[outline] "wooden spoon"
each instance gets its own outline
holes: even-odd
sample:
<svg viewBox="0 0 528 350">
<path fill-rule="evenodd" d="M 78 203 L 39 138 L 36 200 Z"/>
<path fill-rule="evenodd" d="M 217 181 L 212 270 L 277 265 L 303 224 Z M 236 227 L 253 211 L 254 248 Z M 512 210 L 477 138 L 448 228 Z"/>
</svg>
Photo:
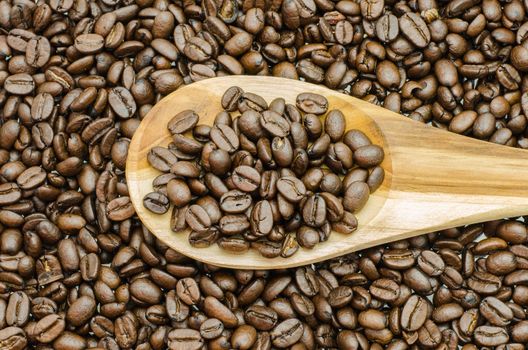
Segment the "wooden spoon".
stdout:
<svg viewBox="0 0 528 350">
<path fill-rule="evenodd" d="M 126 175 L 130 197 L 138 215 L 145 226 L 171 248 L 194 259 L 219 266 L 240 269 L 278 269 L 308 264 L 343 255 L 354 251 L 443 229 L 507 217 L 514 217 L 528 214 L 528 151 L 498 145 L 461 136 L 416 122 L 383 108 L 320 86 L 299 81 L 270 77 L 231 76 L 204 80 L 178 89 L 155 105 L 141 123 L 131 142 L 126 167 Z M 367 204 L 358 215 L 359 227 L 353 234 L 346 235 L 333 232 L 328 241 L 317 245 L 311 250 L 302 248 L 290 258 L 266 259 L 253 249 L 241 254 L 227 252 L 214 245 L 208 248 L 194 248 L 187 241 L 188 232 L 173 233 L 169 226 L 171 209 L 164 215 L 153 214 L 143 207 L 143 196 L 152 191 L 152 180 L 160 173 L 147 163 L 147 153 L 153 146 L 166 146 L 172 140 L 166 128 L 167 122 L 179 112 L 188 109 L 195 110 L 200 116 L 199 124 L 212 124 L 216 114 L 221 111 L 220 99 L 226 89 L 235 85 L 264 97 L 268 102 L 281 96 L 289 103 L 295 104 L 296 95 L 303 92 L 312 92 L 326 96 L 331 109 L 340 109 L 346 115 L 347 129 L 356 128 L 366 133 L 374 143 L 383 147 L 386 155 L 382 166 L 387 174 L 382 186 L 371 195 Z"/>
</svg>

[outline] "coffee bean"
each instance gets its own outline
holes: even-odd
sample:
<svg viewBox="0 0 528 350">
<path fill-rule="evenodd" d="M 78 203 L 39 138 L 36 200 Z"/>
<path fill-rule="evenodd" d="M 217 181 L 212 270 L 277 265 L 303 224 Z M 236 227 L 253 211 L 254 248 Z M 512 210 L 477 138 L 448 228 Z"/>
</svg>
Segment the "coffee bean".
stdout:
<svg viewBox="0 0 528 350">
<path fill-rule="evenodd" d="M 258 112 L 262 112 L 268 108 L 268 103 L 260 96 L 250 92 L 244 92 L 240 97 L 238 101 L 238 109 L 242 114 L 246 111 L 251 109 Z"/>
<path fill-rule="evenodd" d="M 343 141 L 352 151 L 355 151 L 361 147 L 371 145 L 371 141 L 369 139 L 364 133 L 359 130 L 351 129 L 345 133 Z"/>
<path fill-rule="evenodd" d="M 250 207 L 252 203 L 251 196 L 244 192 L 235 190 L 225 193 L 220 199 L 220 206 L 224 212 L 232 214 L 242 213 L 246 211 Z"/>
<path fill-rule="evenodd" d="M 297 241 L 301 247 L 311 249 L 321 240 L 320 237 L 319 231 L 315 228 L 307 226 L 301 226 L 297 231 L 296 238 L 297 236 Z"/>
<path fill-rule="evenodd" d="M 325 123 L 324 127 L 325 131 L 329 136 L 332 142 L 336 142 L 340 141 L 344 134 L 346 127 L 346 122 L 344 116 L 342 112 L 338 110 L 331 110 L 327 115 L 325 119 Z"/>
<path fill-rule="evenodd" d="M 75 301 L 70 307 L 66 315 L 66 320 L 71 324 L 75 326 L 79 326 L 84 324 L 92 317 L 96 310 L 96 302 L 93 298 L 86 296 L 82 296 Z"/>
<path fill-rule="evenodd" d="M 478 345 L 485 346 L 496 346 L 507 343 L 509 339 L 508 334 L 504 328 L 502 328 L 491 326 L 480 326 L 475 329 L 474 336 L 475 341 Z"/>
<path fill-rule="evenodd" d="M 326 219 L 326 215 L 327 211 L 326 204 L 324 198 L 316 194 L 308 197 L 302 209 L 303 217 L 304 222 L 313 227 L 321 227 Z"/>
<path fill-rule="evenodd" d="M 428 310 L 427 302 L 419 296 L 414 295 L 409 298 L 405 304 L 402 310 L 401 321 L 401 325 L 405 330 L 410 331 L 416 331 L 423 325 L 426 320 L 427 316 L 427 308 Z"/>
<path fill-rule="evenodd" d="M 80 53 L 85 54 L 92 54 L 97 52 L 103 48 L 104 42 L 104 38 L 97 34 L 83 34 L 76 37 L 74 42 L 75 47 Z"/>
<path fill-rule="evenodd" d="M 284 137 L 288 135 L 290 130 L 290 126 L 286 119 L 285 119 L 277 113 L 269 110 L 262 112 L 260 119 L 261 126 L 269 133 L 274 136 L 280 137 Z"/>
<path fill-rule="evenodd" d="M 191 191 L 185 181 L 178 179 L 171 179 L 167 184 L 166 188 L 167 196 L 172 204 L 179 208 L 180 208 L 186 205 L 191 201 L 192 197 Z"/>
<path fill-rule="evenodd" d="M 131 118 L 135 114 L 137 106 L 133 97 L 130 92 L 126 89 L 121 87 L 115 87 L 109 91 L 108 97 L 108 101 L 114 112 L 120 117 L 124 119 Z"/>
<path fill-rule="evenodd" d="M 199 332 L 195 330 L 191 329 L 175 329 L 168 333 L 168 343 L 169 349 L 174 350 L 193 349 L 198 350 L 203 346 L 204 342 Z"/>
<path fill-rule="evenodd" d="M 366 203 L 368 199 L 370 191 L 367 184 L 363 182 L 353 182 L 347 189 L 344 196 L 343 201 L 343 205 L 344 209 L 353 212 L 360 210 Z"/>
<path fill-rule="evenodd" d="M 44 317 L 34 324 L 34 328 L 32 332 L 35 336 L 36 340 L 42 343 L 49 343 L 60 336 L 64 330 L 66 325 L 65 321 L 62 317 L 57 314 L 51 314 Z"/>
<path fill-rule="evenodd" d="M 193 305 L 197 303 L 200 299 L 200 291 L 198 286 L 195 280 L 191 278 L 185 278 L 180 280 L 179 280 L 176 286 L 176 291 L 179 298 L 188 305 Z"/>
<path fill-rule="evenodd" d="M 91 254 L 86 255 L 81 259 L 79 264 L 80 268 L 81 276 L 84 281 L 91 281 L 96 280 L 99 276 L 101 272 L 101 263 L 99 257 L 93 253 L 89 253 Z"/>
<path fill-rule="evenodd" d="M 376 22 L 376 34 L 380 41 L 384 42 L 388 42 L 392 41 L 398 37 L 399 32 L 399 28 L 398 19 L 395 15 L 391 14 L 385 14 L 379 18 Z"/>
<path fill-rule="evenodd" d="M 135 214 L 135 210 L 129 197 L 125 196 L 123 197 L 119 197 L 114 199 L 108 203 L 107 208 L 107 215 L 109 219 L 116 221 L 123 221 L 131 217 Z"/>
<path fill-rule="evenodd" d="M 224 330 L 224 326 L 222 322 L 219 320 L 215 318 L 210 318 L 201 324 L 200 329 L 200 335 L 205 339 L 213 339 L 217 338 L 221 335 Z"/>
<path fill-rule="evenodd" d="M 429 43 L 431 39 L 431 35 L 424 20 L 420 16 L 415 13 L 410 12 L 403 15 L 399 20 L 399 26 L 402 32 L 406 37 L 411 42 L 418 47 L 425 47 Z"/>
<path fill-rule="evenodd" d="M 32 38 L 27 42 L 27 46 L 25 51 L 25 55 L 26 61 L 31 67 L 38 68 L 44 67 L 49 60 L 51 56 L 51 46 L 49 41 L 46 37 L 40 36 Z"/>
<path fill-rule="evenodd" d="M 9 183 L 9 182 L 0 185 L 0 205 L 4 206 L 5 205 L 11 204 L 16 202 L 22 197 L 22 193 L 20 188 L 18 187 L 16 183 Z"/>
<path fill-rule="evenodd" d="M 203 62 L 207 60 L 212 56 L 213 52 L 213 47 L 205 40 L 196 36 L 190 38 L 185 46 L 183 51 L 186 56 L 191 60 L 197 62 Z"/>
<path fill-rule="evenodd" d="M 30 306 L 30 301 L 27 295 L 23 292 L 16 292 L 9 297 L 9 299 L 6 310 L 5 320 L 7 325 L 20 327 L 24 326 L 27 322 L 29 318 Z"/>
<path fill-rule="evenodd" d="M 372 167 L 380 164 L 383 159 L 384 155 L 383 149 L 378 146 L 374 145 L 367 145 L 369 146 L 364 146 L 357 149 L 354 153 L 354 160 L 359 166 L 366 167 Z"/>
<path fill-rule="evenodd" d="M 270 233 L 273 227 L 273 216 L 272 209 L 270 204 L 267 200 L 263 200 L 256 203 L 251 212 L 250 222 L 251 226 L 251 231 L 254 235 L 259 236 L 264 236 Z"/>
<path fill-rule="evenodd" d="M 24 349 L 27 344 L 27 338 L 25 333 L 22 328 L 16 327 L 4 327 L 0 332 L 0 343 L 5 349 L 10 350 L 15 350 Z"/>
<path fill-rule="evenodd" d="M 5 79 L 4 86 L 6 91 L 14 95 L 27 95 L 33 92 L 35 87 L 35 83 L 31 75 L 24 73 L 19 73 L 10 76 Z"/>
<path fill-rule="evenodd" d="M 266 331 L 270 330 L 277 324 L 278 320 L 278 316 L 276 312 L 272 308 L 264 306 L 258 305 L 251 305 L 245 312 L 244 317 L 247 323 L 253 326 L 259 330 Z"/>
<path fill-rule="evenodd" d="M 187 210 L 185 217 L 188 226 L 193 230 L 197 232 L 205 232 L 212 226 L 211 220 L 207 212 L 201 206 L 197 205 L 191 205 Z"/>
<path fill-rule="evenodd" d="M 224 305 L 216 298 L 212 296 L 207 296 L 204 300 L 204 310 L 205 314 L 212 318 L 216 318 L 222 321 L 225 327 L 233 328 L 237 326 L 238 321 L 234 313 L 228 308 Z"/>
<path fill-rule="evenodd" d="M 260 174 L 254 168 L 247 166 L 244 165 L 236 167 L 233 171 L 232 177 L 233 183 L 239 190 L 246 192 L 253 192 L 259 187 L 261 179 Z"/>
<path fill-rule="evenodd" d="M 175 134 L 184 133 L 194 128 L 198 122 L 199 116 L 195 112 L 190 110 L 186 110 L 181 112 L 177 114 L 168 122 L 167 127 L 171 134 Z"/>
<path fill-rule="evenodd" d="M 417 259 L 418 266 L 426 273 L 431 276 L 438 276 L 442 274 L 445 268 L 445 264 L 441 257 L 437 253 L 430 251 L 423 251 Z"/>
<path fill-rule="evenodd" d="M 323 96 L 311 93 L 304 93 L 297 96 L 296 100 L 296 104 L 298 108 L 304 112 L 318 115 L 326 113 L 328 109 L 328 103 L 327 99 Z"/>
<path fill-rule="evenodd" d="M 197 165 L 193 162 L 187 161 L 179 161 L 177 162 L 172 164 L 170 170 L 174 175 L 189 178 L 197 178 L 200 174 L 200 170 Z"/>
<path fill-rule="evenodd" d="M 239 147 L 240 143 L 238 137 L 234 131 L 227 125 L 215 125 L 210 132 L 210 138 L 219 148 L 231 153 L 235 152 Z"/>
<path fill-rule="evenodd" d="M 166 212 L 169 208 L 170 203 L 168 197 L 160 193 L 156 192 L 151 192 L 144 197 L 143 201 L 143 205 L 149 210 L 153 212 L 158 214 L 162 214 Z"/>
<path fill-rule="evenodd" d="M 239 100 L 241 99 L 243 93 L 244 93 L 242 89 L 238 87 L 234 86 L 230 88 L 226 90 L 226 91 L 223 95 L 221 101 L 222 108 L 230 112 L 234 111 L 237 109 Z"/>
<path fill-rule="evenodd" d="M 222 233 L 228 235 L 242 234 L 248 229 L 250 228 L 250 222 L 245 215 L 226 215 L 221 218 L 219 223 L 219 227 Z"/>
<path fill-rule="evenodd" d="M 297 319 L 293 318 L 289 318 L 280 323 L 270 332 L 272 343 L 276 346 L 280 348 L 285 348 L 290 346 L 294 344 L 302 337 L 303 331 L 303 326 L 301 322 Z"/>
<path fill-rule="evenodd" d="M 33 189 L 41 185 L 45 181 L 47 173 L 41 167 L 35 166 L 27 169 L 23 172 L 17 177 L 17 183 L 22 190 L 28 190 Z"/>
<path fill-rule="evenodd" d="M 306 188 L 302 182 L 298 178 L 292 177 L 281 177 L 277 182 L 277 188 L 280 194 L 284 196 L 287 200 L 293 203 L 296 203 L 302 200 L 306 194 Z"/>
</svg>

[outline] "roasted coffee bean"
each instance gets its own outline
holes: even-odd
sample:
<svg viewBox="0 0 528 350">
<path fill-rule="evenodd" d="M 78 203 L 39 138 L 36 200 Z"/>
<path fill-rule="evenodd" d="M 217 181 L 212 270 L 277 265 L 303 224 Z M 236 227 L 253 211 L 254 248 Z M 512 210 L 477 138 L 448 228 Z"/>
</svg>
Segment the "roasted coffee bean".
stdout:
<svg viewBox="0 0 528 350">
<path fill-rule="evenodd" d="M 359 148 L 354 151 L 354 161 L 360 166 L 367 168 L 375 166 L 380 164 L 383 159 L 384 155 L 383 149 L 381 147 L 374 145 L 364 146 Z"/>
<path fill-rule="evenodd" d="M 205 339 L 213 339 L 217 338 L 221 335 L 224 330 L 224 326 L 222 322 L 219 320 L 215 318 L 211 318 L 209 319 L 208 319 L 200 325 L 200 335 Z"/>
<path fill-rule="evenodd" d="M 260 237 L 268 234 L 271 232 L 274 223 L 273 218 L 272 208 L 270 204 L 267 200 L 263 200 L 256 203 L 253 208 L 251 212 L 250 220 L 251 228 L 251 232 L 255 235 Z"/>
<path fill-rule="evenodd" d="M 167 196 L 172 204 L 179 208 L 180 208 L 186 205 L 191 201 L 192 197 L 191 191 L 185 181 L 178 179 L 172 179 L 167 183 L 166 188 L 166 192 Z"/>
<path fill-rule="evenodd" d="M 409 297 L 402 310 L 401 319 L 401 325 L 405 331 L 415 331 L 419 329 L 425 322 L 427 318 L 428 314 L 428 308 L 427 301 L 420 297 L 416 295 Z"/>
<path fill-rule="evenodd" d="M 219 148 L 231 153 L 235 152 L 239 148 L 240 142 L 239 144 L 239 139 L 234 130 L 227 125 L 216 125 L 211 128 L 210 134 L 210 138 Z"/>
<path fill-rule="evenodd" d="M 304 222 L 310 226 L 315 227 L 321 227 L 324 223 L 326 219 L 327 210 L 326 205 L 324 198 L 316 194 L 307 198 L 302 210 L 303 218 Z"/>
<path fill-rule="evenodd" d="M 206 232 L 212 225 L 210 217 L 206 210 L 200 206 L 195 204 L 190 206 L 187 210 L 185 215 L 185 219 L 189 227 L 194 231 L 202 233 Z"/>
<path fill-rule="evenodd" d="M 379 18 L 376 22 L 376 35 L 380 41 L 385 42 L 390 42 L 397 38 L 399 33 L 399 28 L 398 19 L 394 14 L 387 13 Z"/>
<path fill-rule="evenodd" d="M 230 156 L 228 152 L 222 149 L 218 149 L 211 152 L 208 160 L 211 171 L 216 175 L 221 176 L 226 174 L 231 168 L 231 160 Z"/>
<path fill-rule="evenodd" d="M 358 223 L 357 218 L 351 213 L 347 211 L 343 211 L 343 216 L 340 221 L 334 222 L 331 225 L 333 230 L 340 233 L 349 234 L 356 230 L 357 229 Z"/>
<path fill-rule="evenodd" d="M 27 337 L 23 329 L 18 327 L 5 327 L 0 330 L 0 344 L 4 348 L 10 350 L 20 350 L 25 348 L 28 342 Z"/>
<path fill-rule="evenodd" d="M 234 111 L 237 109 L 239 100 L 241 99 L 243 93 L 244 93 L 242 89 L 238 87 L 234 86 L 230 88 L 226 90 L 226 91 L 223 95 L 221 101 L 222 108 L 230 112 Z"/>
<path fill-rule="evenodd" d="M 104 39 L 101 35 L 97 34 L 81 34 L 75 38 L 74 44 L 76 49 L 82 54 L 92 54 L 97 52 L 103 48 L 104 44 Z"/>
<path fill-rule="evenodd" d="M 143 201 L 143 205 L 149 210 L 153 212 L 158 214 L 162 214 L 168 211 L 170 204 L 168 197 L 161 193 L 156 192 L 152 192 L 144 197 Z"/>
<path fill-rule="evenodd" d="M 16 183 L 9 183 L 9 182 L 0 185 L 0 205 L 4 206 L 7 205 L 12 204 L 18 201 L 22 196 L 22 192 L 20 188 L 18 187 Z"/>
<path fill-rule="evenodd" d="M 305 248 L 312 249 L 321 240 L 320 236 L 320 232 L 315 228 L 307 226 L 301 226 L 297 231 L 296 235 L 297 241 L 300 246 Z"/>
<path fill-rule="evenodd" d="M 233 184 L 240 190 L 246 192 L 252 192 L 256 190 L 260 185 L 261 178 L 259 173 L 253 168 L 249 166 L 242 165 L 237 167 L 238 168 L 233 169 L 232 178 Z"/>
<path fill-rule="evenodd" d="M 200 291 L 198 286 L 195 280 L 191 278 L 185 278 L 180 280 L 179 280 L 176 286 L 176 291 L 179 298 L 188 305 L 193 305 L 197 303 L 200 299 Z"/>
<path fill-rule="evenodd" d="M 274 346 L 281 348 L 285 348 L 290 346 L 294 344 L 302 338 L 303 332 L 303 325 L 298 319 L 290 318 L 285 320 L 276 326 L 270 333 L 271 339 Z"/>
<path fill-rule="evenodd" d="M 200 153 L 203 147 L 201 143 L 193 139 L 180 134 L 174 134 L 172 137 L 173 142 L 172 144 L 175 149 L 179 154 L 184 153 L 182 154 L 189 156 L 187 157 L 192 157 Z"/>
<path fill-rule="evenodd" d="M 272 308 L 260 305 L 252 305 L 245 310 L 244 318 L 247 323 L 253 326 L 258 330 L 267 331 L 271 330 L 278 322 L 278 316 L 275 310 L 272 309 Z"/>
<path fill-rule="evenodd" d="M 204 343 L 203 339 L 198 331 L 191 329 L 185 328 L 187 329 L 175 329 L 168 333 L 168 343 L 169 349 L 174 350 L 193 349 L 197 350 L 201 348 Z"/>
<path fill-rule="evenodd" d="M 303 199 L 306 194 L 306 188 L 302 181 L 297 178 L 293 177 L 281 177 L 277 182 L 276 186 L 280 194 L 284 196 L 287 200 L 293 203 L 297 203 Z"/>
<path fill-rule="evenodd" d="M 34 91 L 35 83 L 32 76 L 26 73 L 19 73 L 10 76 L 5 79 L 4 86 L 5 90 L 10 93 L 14 95 L 27 95 Z"/>
<path fill-rule="evenodd" d="M 124 119 L 130 118 L 135 114 L 137 106 L 133 97 L 129 91 L 124 88 L 120 87 L 115 88 L 111 89 L 108 95 L 108 102 L 112 108 L 115 113 L 120 117 Z"/>
<path fill-rule="evenodd" d="M 107 208 L 107 215 L 110 220 L 119 221 L 123 221 L 130 218 L 135 214 L 135 210 L 129 197 L 124 195 L 123 197 L 119 197 L 114 199 L 108 203 Z"/>
<path fill-rule="evenodd" d="M 426 273 L 431 276 L 438 276 L 442 274 L 445 268 L 445 263 L 442 259 L 437 253 L 430 251 L 423 251 L 417 259 L 418 266 Z"/>
<path fill-rule="evenodd" d="M 30 306 L 30 300 L 28 296 L 23 292 L 16 292 L 10 296 L 8 301 L 7 306 L 5 313 L 5 320 L 7 325 L 20 327 L 24 326 L 27 322 L 29 318 Z"/>
<path fill-rule="evenodd" d="M 221 232 L 226 235 L 230 235 L 241 234 L 245 232 L 246 230 L 250 228 L 250 222 L 245 215 L 238 215 L 226 215 L 221 218 L 219 223 L 219 227 Z"/>
<path fill-rule="evenodd" d="M 325 119 L 324 130 L 329 136 L 332 142 L 337 142 L 341 140 L 344 134 L 346 127 L 346 123 L 345 118 L 342 112 L 338 110 L 331 110 L 327 115 Z"/>
<path fill-rule="evenodd" d="M 474 336 L 475 341 L 478 345 L 483 346 L 496 346 L 508 343 L 509 337 L 507 331 L 503 328 L 492 326 L 480 326 L 475 329 Z"/>
<path fill-rule="evenodd" d="M 343 141 L 352 151 L 355 151 L 361 147 L 371 145 L 371 141 L 369 139 L 362 131 L 354 129 L 347 131 L 344 136 Z"/>
<path fill-rule="evenodd" d="M 251 196 L 247 193 L 238 190 L 234 190 L 226 193 L 221 197 L 219 203 L 222 210 L 227 213 L 233 214 L 242 213 L 246 211 L 250 207 L 252 203 Z"/>
<path fill-rule="evenodd" d="M 179 161 L 175 163 L 174 163 L 171 168 L 170 170 L 174 175 L 189 178 L 197 178 L 200 174 L 200 170 L 198 166 L 193 162 L 187 161 Z"/>
<path fill-rule="evenodd" d="M 66 323 L 62 317 L 57 314 L 51 314 L 44 317 L 34 324 L 33 328 L 32 333 L 37 341 L 43 343 L 49 343 L 59 337 L 65 329 Z"/>
<path fill-rule="evenodd" d="M 408 12 L 403 15 L 399 20 L 399 27 L 401 31 L 406 38 L 411 42 L 418 47 L 424 47 L 428 45 L 431 39 L 431 35 L 426 23 L 418 14 L 412 12 Z"/>
<path fill-rule="evenodd" d="M 351 184 L 346 190 L 343 200 L 343 205 L 344 209 L 353 212 L 360 210 L 366 203 L 368 199 L 370 192 L 367 184 L 363 182 L 358 181 Z"/>
<path fill-rule="evenodd" d="M 273 111 L 267 110 L 262 112 L 260 119 L 261 126 L 269 133 L 274 136 L 279 137 L 284 137 L 288 135 L 290 131 L 290 126 L 287 120 L 277 113 Z"/>
<path fill-rule="evenodd" d="M 86 323 L 92 317 L 96 310 L 96 301 L 92 297 L 86 296 L 81 296 L 71 305 L 66 314 L 66 320 L 71 324 L 75 326 L 80 326 Z"/>
<path fill-rule="evenodd" d="M 297 96 L 296 103 L 297 107 L 301 110 L 306 113 L 314 114 L 318 115 L 326 113 L 328 109 L 328 103 L 327 99 L 323 96 L 311 93 L 304 93 Z"/>
<path fill-rule="evenodd" d="M 172 165 L 174 165 L 178 160 L 175 154 L 170 150 L 166 148 L 160 147 L 153 147 L 149 152 L 147 156 L 147 160 L 152 167 L 163 172 L 167 172 L 171 170 Z"/>
</svg>

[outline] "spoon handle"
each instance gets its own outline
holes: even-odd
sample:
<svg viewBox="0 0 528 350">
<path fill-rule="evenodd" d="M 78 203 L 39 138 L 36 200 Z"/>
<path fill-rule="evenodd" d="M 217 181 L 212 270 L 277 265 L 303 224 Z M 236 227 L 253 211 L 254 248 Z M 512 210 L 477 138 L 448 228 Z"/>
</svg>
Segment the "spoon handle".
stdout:
<svg viewBox="0 0 528 350">
<path fill-rule="evenodd" d="M 398 207 L 393 208 L 393 215 L 402 215 L 398 219 L 399 223 L 411 227 L 423 227 L 426 221 L 439 223 L 438 227 L 428 225 L 432 228 L 448 228 L 460 223 L 479 222 L 528 214 L 528 151 L 473 139 L 441 130 L 389 113 L 374 118 L 385 138 L 392 161 L 391 170 L 394 174 L 388 195 L 389 199 L 398 199 Z M 406 208 L 419 208 L 411 213 Z M 390 200 L 385 205 L 392 205 Z"/>
</svg>

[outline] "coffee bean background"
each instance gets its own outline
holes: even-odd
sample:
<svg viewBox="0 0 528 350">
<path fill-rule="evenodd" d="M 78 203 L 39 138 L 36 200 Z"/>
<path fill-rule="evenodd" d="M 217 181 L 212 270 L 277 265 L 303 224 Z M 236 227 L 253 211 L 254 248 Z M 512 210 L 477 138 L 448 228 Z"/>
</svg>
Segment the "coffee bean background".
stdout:
<svg viewBox="0 0 528 350">
<path fill-rule="evenodd" d="M 195 1 L 139 0 L 52 0 L 48 1 L 0 0 L 0 16 L 0 345 L 0 349 L 204 349 L 338 348 L 349 349 L 523 349 L 528 341 L 528 231 L 521 217 L 446 230 L 371 249 L 312 266 L 278 271 L 248 271 L 219 269 L 184 258 L 154 238 L 139 222 L 128 199 L 124 170 L 129 142 L 141 119 L 160 98 L 189 82 L 227 74 L 265 74 L 315 82 L 366 100 L 443 129 L 500 144 L 527 149 L 528 79 L 528 3 L 518 0 L 385 1 L 381 0 L 211 0 Z M 166 205 L 157 198 L 150 199 L 161 209 Z M 198 138 L 209 130 L 196 130 Z"/>
</svg>

